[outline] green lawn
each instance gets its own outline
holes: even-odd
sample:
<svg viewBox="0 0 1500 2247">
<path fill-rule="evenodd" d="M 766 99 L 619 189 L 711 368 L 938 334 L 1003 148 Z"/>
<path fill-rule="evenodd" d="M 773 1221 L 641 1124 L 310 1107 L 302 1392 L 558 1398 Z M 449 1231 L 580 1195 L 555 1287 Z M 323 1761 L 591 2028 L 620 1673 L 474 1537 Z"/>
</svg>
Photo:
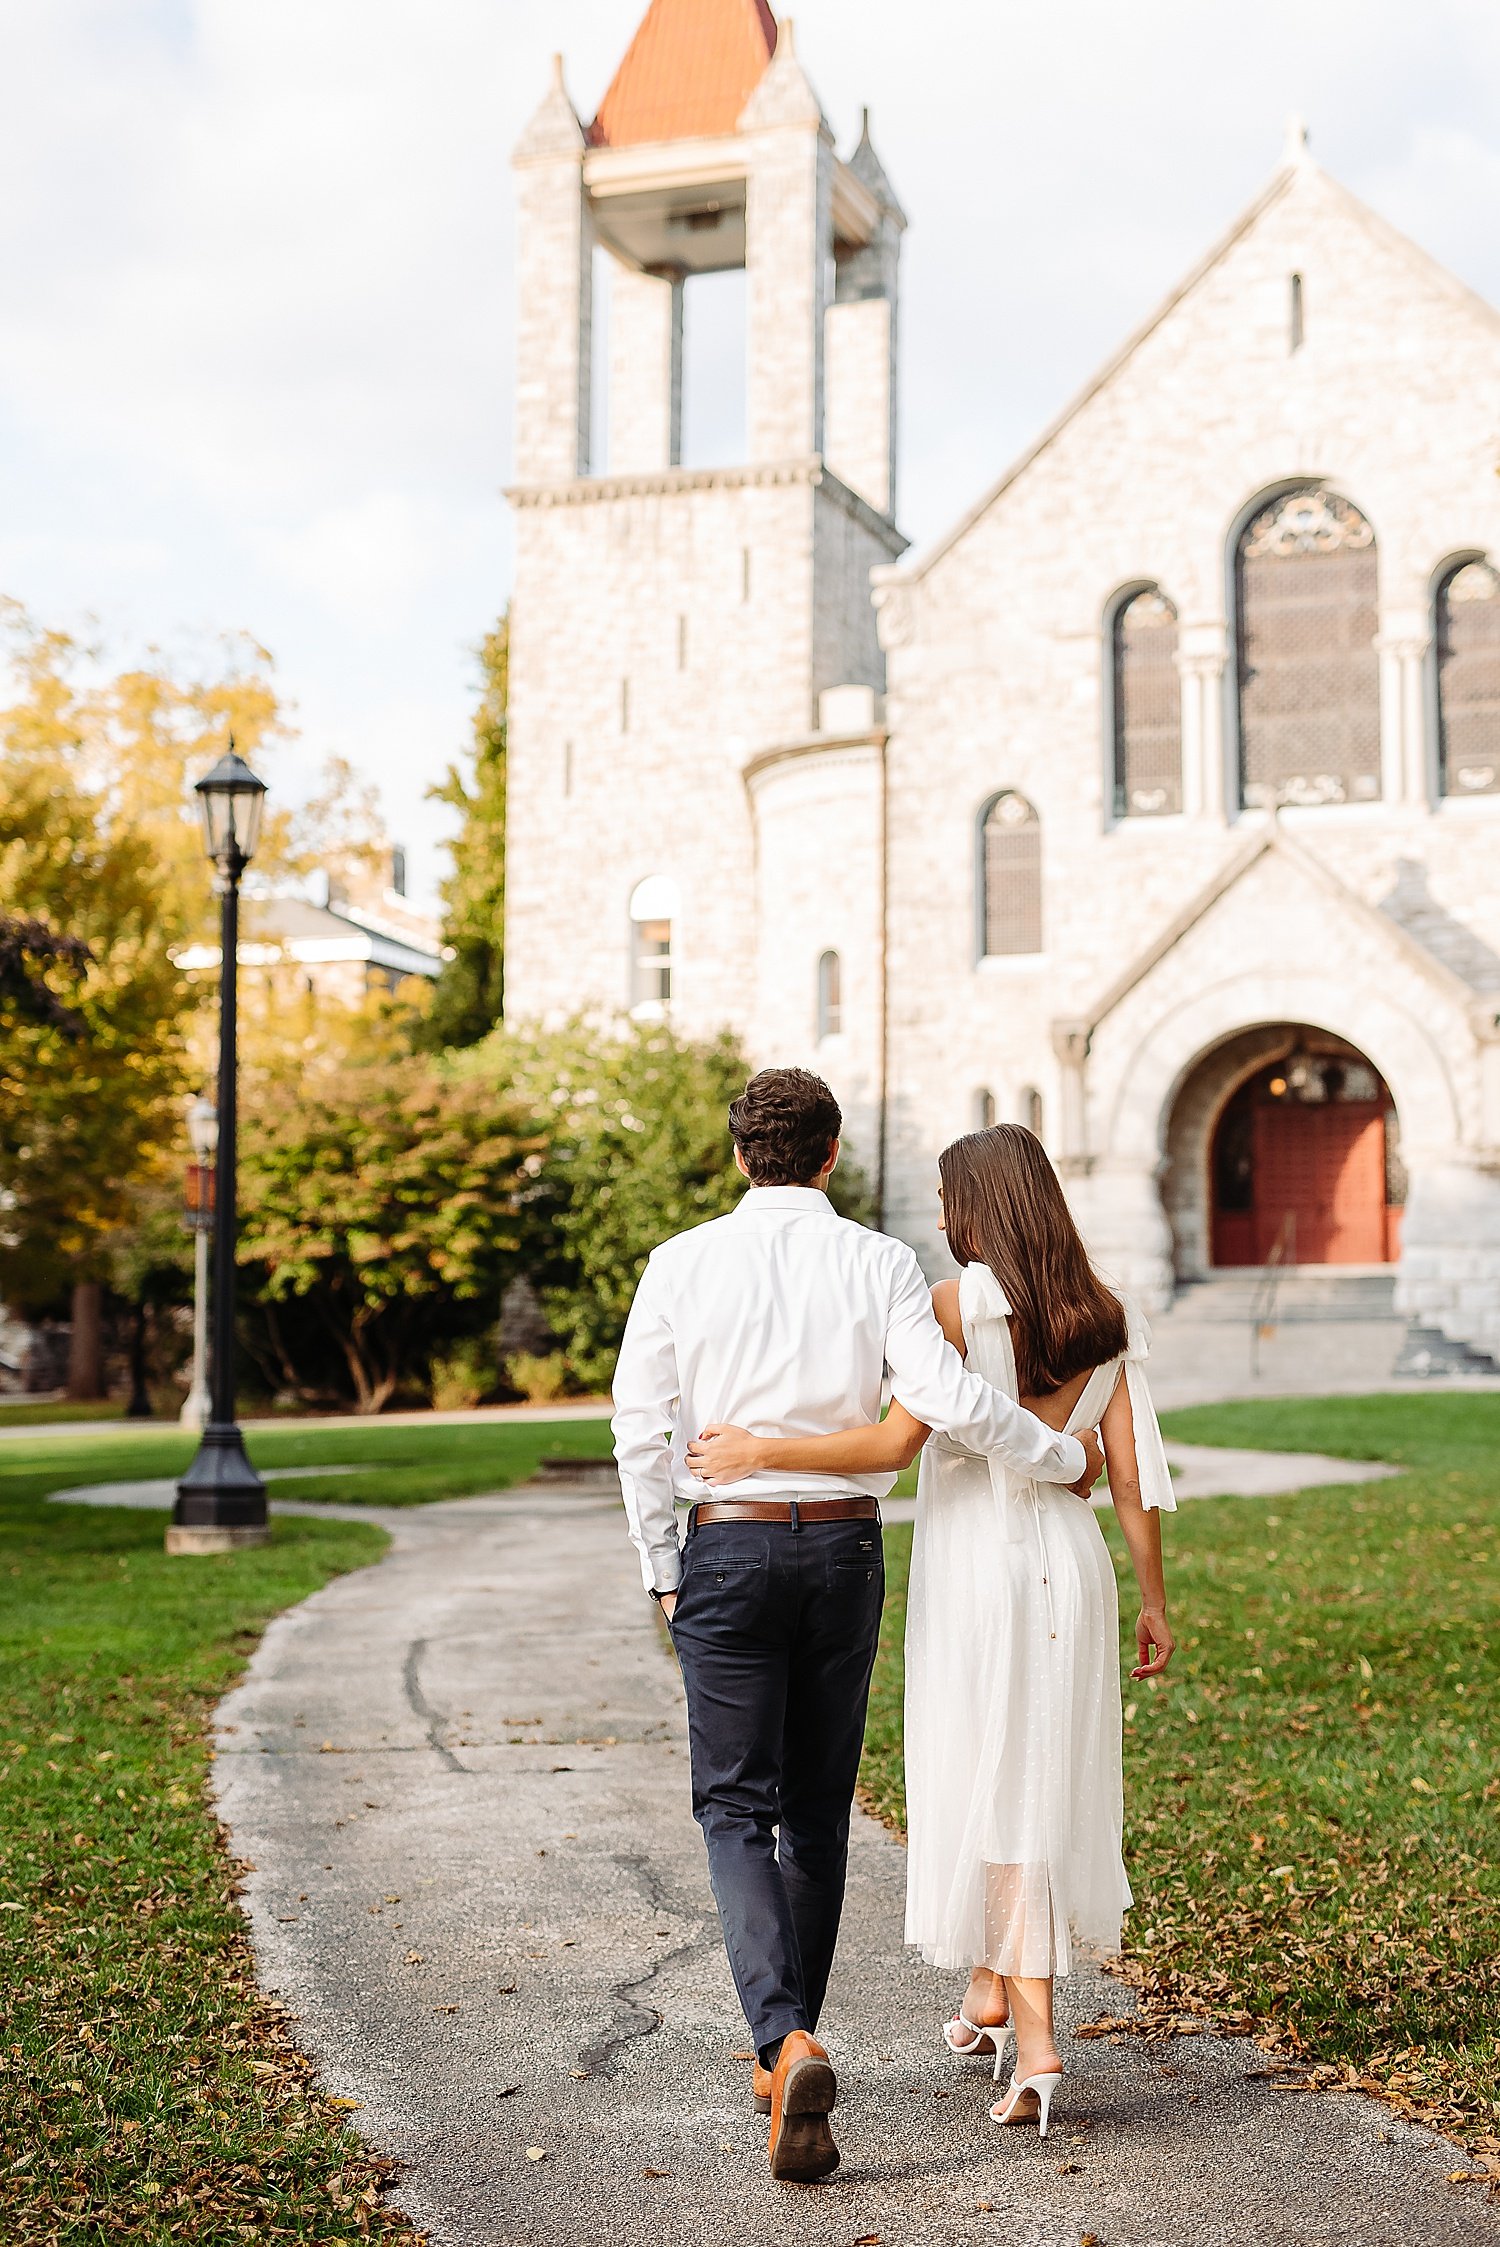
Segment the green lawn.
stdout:
<svg viewBox="0 0 1500 2247">
<path fill-rule="evenodd" d="M 1166 1526 L 1169 1599 L 1182 1646 L 1165 1682 L 1126 1689 L 1127 1860 L 1138 1903 L 1127 1921 L 1126 1967 L 1157 2011 L 1241 2016 L 1291 2052 L 1353 2072 L 1484 2150 L 1500 2153 L 1500 1878 L 1496 1826 L 1497 1529 L 1500 1525 L 1500 1395 L 1436 1395 L 1234 1404 L 1172 1414 L 1168 1432 L 1185 1440 L 1388 1459 L 1410 1470 L 1397 1480 L 1273 1499 L 1187 1502 Z M 900 1747 L 901 1650 L 910 1529 L 887 1529 L 889 1596 L 863 1774 L 868 1800 L 894 1823 L 903 1822 Z M 1122 1581 L 1122 1624 L 1128 1633 L 1136 1612 L 1122 1545 L 1105 1516 Z"/>
<path fill-rule="evenodd" d="M 85 1482 L 176 1474 L 192 1454 L 191 1436 L 133 1425 L 0 1442 L 0 2149 L 0 2240 L 12 2243 L 195 2242 L 333 2242 L 414 2237 L 379 2200 L 385 2168 L 362 2148 L 289 2040 L 277 2008 L 257 1994 L 230 1866 L 207 1806 L 205 1724 L 271 1617 L 341 1571 L 376 1559 L 387 1541 L 376 1526 L 286 1516 L 265 1549 L 208 1559 L 165 1559 L 162 1515 L 49 1504 L 47 1491 Z M 296 1481 L 293 1492 L 389 1504 L 500 1487 L 525 1476 L 546 1451 L 598 1454 L 608 1445 L 605 1424 L 568 1422 L 256 1432 L 250 1444 L 258 1464 L 368 1463 L 373 1472 Z"/>
<path fill-rule="evenodd" d="M 0 1401 L 0 1429 L 18 1426 L 55 1424 L 68 1422 L 123 1421 L 123 1407 L 119 1399 L 84 1402 L 45 1402 L 6 1400 Z"/>
</svg>

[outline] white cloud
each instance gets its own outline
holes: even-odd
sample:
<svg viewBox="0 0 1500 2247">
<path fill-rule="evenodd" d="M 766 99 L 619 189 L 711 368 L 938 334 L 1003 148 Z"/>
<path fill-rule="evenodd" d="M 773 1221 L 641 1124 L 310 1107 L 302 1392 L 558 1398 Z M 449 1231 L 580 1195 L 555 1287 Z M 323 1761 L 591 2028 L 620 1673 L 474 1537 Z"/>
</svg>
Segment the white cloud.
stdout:
<svg viewBox="0 0 1500 2247">
<path fill-rule="evenodd" d="M 0 0 L 0 588 L 67 622 L 90 610 L 123 635 L 242 625 L 272 646 L 303 725 L 299 786 L 336 746 L 377 776 L 426 877 L 438 825 L 420 790 L 463 742 L 473 645 L 504 599 L 510 535 L 498 493 L 508 471 L 513 249 L 508 153 L 563 47 L 575 99 L 589 113 L 644 8 L 640 0 L 69 0 Z M 1263 0 L 1253 11 L 1180 0 L 1067 0 L 1031 10 L 925 0 L 797 0 L 799 49 L 847 148 L 868 100 L 879 148 L 907 206 L 903 485 L 907 528 L 925 540 L 962 509 L 1247 201 L 1277 164 L 1285 112 L 1305 113 L 1321 160 L 1485 294 L 1500 296 L 1500 13 L 1486 0 L 1433 0 L 1420 12 L 1388 0 Z"/>
</svg>

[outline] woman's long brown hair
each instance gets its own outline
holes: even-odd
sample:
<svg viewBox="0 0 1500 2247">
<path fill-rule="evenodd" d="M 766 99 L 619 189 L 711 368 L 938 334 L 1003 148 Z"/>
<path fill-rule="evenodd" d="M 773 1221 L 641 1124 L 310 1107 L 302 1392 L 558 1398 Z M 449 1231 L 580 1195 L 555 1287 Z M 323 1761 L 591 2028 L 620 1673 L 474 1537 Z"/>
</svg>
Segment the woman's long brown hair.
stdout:
<svg viewBox="0 0 1500 2247">
<path fill-rule="evenodd" d="M 1021 1395 L 1050 1396 L 1079 1374 L 1118 1356 L 1126 1346 L 1126 1317 L 1120 1301 L 1098 1278 L 1065 1200 L 1058 1178 L 1039 1140 L 1023 1125 L 999 1124 L 954 1140 L 938 1157 L 949 1250 L 961 1264 L 987 1264 L 1011 1305 L 1011 1332 Z"/>
</svg>

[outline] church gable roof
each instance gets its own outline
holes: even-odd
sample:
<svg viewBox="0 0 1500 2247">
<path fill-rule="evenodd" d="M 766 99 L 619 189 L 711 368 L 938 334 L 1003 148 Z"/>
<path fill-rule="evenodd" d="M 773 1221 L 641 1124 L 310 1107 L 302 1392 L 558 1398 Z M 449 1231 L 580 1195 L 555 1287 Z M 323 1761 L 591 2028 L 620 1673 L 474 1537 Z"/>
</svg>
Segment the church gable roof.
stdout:
<svg viewBox="0 0 1500 2247">
<path fill-rule="evenodd" d="M 1087 1043 L 1117 1008 L 1151 977 L 1157 967 L 1257 869 L 1285 868 L 1379 938 L 1400 961 L 1418 971 L 1435 991 L 1467 1017 L 1485 999 L 1488 974 L 1475 975 L 1470 953 L 1492 963 L 1495 957 L 1472 933 L 1445 915 L 1441 949 L 1432 941 L 1430 929 L 1415 925 L 1415 915 L 1402 913 L 1394 896 L 1375 906 L 1357 893 L 1329 865 L 1273 819 L 1269 826 L 1243 843 L 1096 1000 L 1087 1013 L 1061 1026 Z M 1457 958 L 1451 932 L 1457 928 L 1470 950 Z M 1425 896 L 1425 884 L 1419 884 L 1430 915 L 1442 914 Z"/>
<path fill-rule="evenodd" d="M 746 102 L 764 74 L 776 46 L 777 25 L 767 0 L 652 0 L 602 100 L 588 136 L 591 145 L 613 147 L 732 133 Z"/>
<path fill-rule="evenodd" d="M 1090 405 L 1283 200 L 1299 191 L 1324 195 L 1390 256 L 1399 260 L 1415 278 L 1469 319 L 1478 321 L 1500 342 L 1500 313 L 1438 261 L 1323 170 L 1299 147 L 1237 220 L 1001 476 L 935 545 L 893 574 L 906 582 L 918 579 L 948 554 Z"/>
</svg>

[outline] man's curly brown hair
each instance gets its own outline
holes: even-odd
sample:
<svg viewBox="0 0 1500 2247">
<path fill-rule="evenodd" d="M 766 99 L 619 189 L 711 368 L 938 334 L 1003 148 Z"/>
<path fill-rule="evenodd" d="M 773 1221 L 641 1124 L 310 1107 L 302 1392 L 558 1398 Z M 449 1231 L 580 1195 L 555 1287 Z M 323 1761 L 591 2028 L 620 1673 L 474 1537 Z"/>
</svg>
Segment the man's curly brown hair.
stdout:
<svg viewBox="0 0 1500 2247">
<path fill-rule="evenodd" d="M 826 1167 L 833 1143 L 840 1135 L 843 1121 L 840 1108 L 826 1082 L 800 1067 L 766 1068 L 755 1075 L 729 1109 L 730 1129 L 753 1185 L 808 1185 Z"/>
</svg>

